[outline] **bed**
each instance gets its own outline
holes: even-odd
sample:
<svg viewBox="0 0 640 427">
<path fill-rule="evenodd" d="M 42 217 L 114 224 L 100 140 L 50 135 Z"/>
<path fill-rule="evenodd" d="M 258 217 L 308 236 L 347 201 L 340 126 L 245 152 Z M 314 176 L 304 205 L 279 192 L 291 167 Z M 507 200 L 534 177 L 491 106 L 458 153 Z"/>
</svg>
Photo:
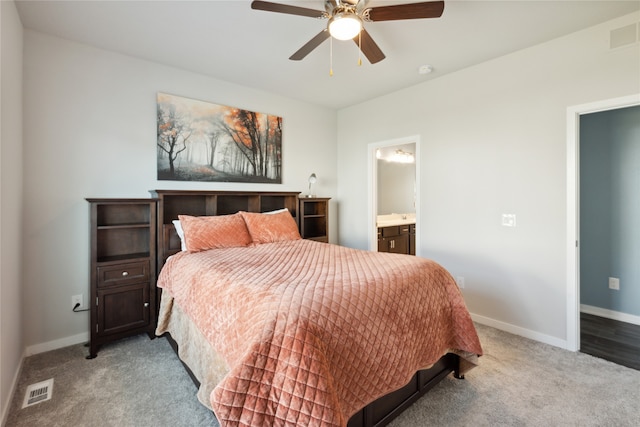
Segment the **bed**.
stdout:
<svg viewBox="0 0 640 427">
<path fill-rule="evenodd" d="M 475 365 L 482 349 L 461 294 L 448 272 L 434 261 L 402 255 L 364 251 L 299 238 L 297 231 L 297 193 L 253 192 L 219 192 L 156 190 L 151 193 L 159 199 L 158 262 L 161 269 L 157 285 L 161 291 L 157 335 L 167 335 L 198 387 L 198 400 L 213 410 L 221 426 L 292 425 L 363 426 L 384 425 L 449 373 L 460 377 Z M 185 237 L 179 238 L 174 221 L 178 219 Z"/>
</svg>

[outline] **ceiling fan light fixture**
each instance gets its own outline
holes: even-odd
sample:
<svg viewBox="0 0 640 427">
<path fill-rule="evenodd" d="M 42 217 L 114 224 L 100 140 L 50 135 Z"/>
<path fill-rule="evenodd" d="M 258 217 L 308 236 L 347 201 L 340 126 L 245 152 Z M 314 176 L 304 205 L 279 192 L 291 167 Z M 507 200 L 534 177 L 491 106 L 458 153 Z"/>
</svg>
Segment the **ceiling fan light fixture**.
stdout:
<svg viewBox="0 0 640 427">
<path fill-rule="evenodd" d="M 358 35 L 362 29 L 362 21 L 355 13 L 349 12 L 341 12 L 333 15 L 328 24 L 328 29 L 331 36 L 339 40 L 348 40 L 352 39 Z"/>
</svg>

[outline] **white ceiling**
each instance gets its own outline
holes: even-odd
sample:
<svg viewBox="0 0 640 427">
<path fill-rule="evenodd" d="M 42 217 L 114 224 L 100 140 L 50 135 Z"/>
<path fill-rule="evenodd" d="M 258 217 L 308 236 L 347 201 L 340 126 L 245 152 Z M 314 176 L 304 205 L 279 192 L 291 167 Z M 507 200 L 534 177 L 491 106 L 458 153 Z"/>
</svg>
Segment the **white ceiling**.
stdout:
<svg viewBox="0 0 640 427">
<path fill-rule="evenodd" d="M 333 76 L 329 76 L 330 42 L 326 41 L 300 62 L 290 61 L 288 57 L 325 27 L 326 21 L 299 16 L 252 10 L 250 0 L 204 1 L 97 1 L 17 0 L 16 4 L 24 27 L 68 39 L 156 62 L 204 74 L 226 81 L 333 108 L 345 107 L 549 40 L 640 9 L 640 0 L 600 1 L 549 0 L 521 1 L 446 0 L 442 18 L 365 23 L 367 30 L 386 55 L 386 59 L 373 66 L 363 58 L 363 66 L 357 66 L 358 48 L 352 41 L 333 43 Z M 323 0 L 289 1 L 272 1 L 317 9 L 324 9 Z M 395 1 L 370 0 L 369 7 L 414 2 L 418 0 Z M 422 64 L 430 64 L 435 72 L 420 76 L 417 71 Z"/>
</svg>

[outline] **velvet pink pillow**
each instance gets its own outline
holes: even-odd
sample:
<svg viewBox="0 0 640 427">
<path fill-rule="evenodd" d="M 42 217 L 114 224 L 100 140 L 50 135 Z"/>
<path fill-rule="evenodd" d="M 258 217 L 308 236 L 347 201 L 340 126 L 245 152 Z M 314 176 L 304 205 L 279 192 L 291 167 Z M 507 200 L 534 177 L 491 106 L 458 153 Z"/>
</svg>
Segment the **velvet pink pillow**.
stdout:
<svg viewBox="0 0 640 427">
<path fill-rule="evenodd" d="M 251 237 L 255 244 L 267 243 L 301 239 L 296 222 L 289 211 L 285 210 L 280 212 L 267 214 L 244 212 L 240 212 L 245 221 Z"/>
<path fill-rule="evenodd" d="M 237 214 L 216 216 L 202 216 L 198 217 L 185 215 L 179 215 L 180 223 L 184 232 L 186 250 L 190 252 L 197 252 L 211 249 L 248 246 L 252 241 L 243 218 L 238 212 Z"/>
</svg>

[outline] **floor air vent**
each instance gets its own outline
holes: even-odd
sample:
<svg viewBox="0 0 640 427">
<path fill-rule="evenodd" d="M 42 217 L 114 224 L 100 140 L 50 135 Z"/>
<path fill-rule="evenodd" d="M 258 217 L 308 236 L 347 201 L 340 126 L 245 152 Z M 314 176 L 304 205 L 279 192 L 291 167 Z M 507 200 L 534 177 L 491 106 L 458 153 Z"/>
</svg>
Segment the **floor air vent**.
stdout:
<svg viewBox="0 0 640 427">
<path fill-rule="evenodd" d="M 53 378 L 45 381 L 33 384 L 28 386 L 25 395 L 22 408 L 28 407 L 47 400 L 50 400 L 52 396 L 53 386 Z"/>
</svg>

